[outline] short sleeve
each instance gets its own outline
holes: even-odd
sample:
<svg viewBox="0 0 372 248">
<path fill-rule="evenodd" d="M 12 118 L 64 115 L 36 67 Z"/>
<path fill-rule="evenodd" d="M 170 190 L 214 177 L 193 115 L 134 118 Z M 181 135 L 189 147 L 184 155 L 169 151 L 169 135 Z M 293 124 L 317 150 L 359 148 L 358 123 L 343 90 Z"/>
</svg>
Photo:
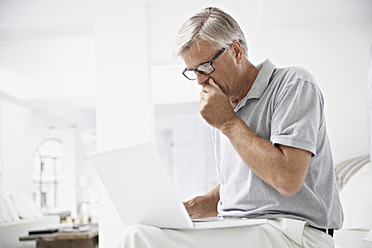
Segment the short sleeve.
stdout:
<svg viewBox="0 0 372 248">
<path fill-rule="evenodd" d="M 323 110 L 323 99 L 321 93 L 316 84 L 302 79 L 296 79 L 296 80 L 283 88 L 278 94 L 275 100 L 274 107 L 271 129 L 271 134 L 270 141 L 274 144 L 280 144 L 309 151 L 315 156 L 316 154 L 316 145 L 318 134 L 322 108 Z"/>
</svg>

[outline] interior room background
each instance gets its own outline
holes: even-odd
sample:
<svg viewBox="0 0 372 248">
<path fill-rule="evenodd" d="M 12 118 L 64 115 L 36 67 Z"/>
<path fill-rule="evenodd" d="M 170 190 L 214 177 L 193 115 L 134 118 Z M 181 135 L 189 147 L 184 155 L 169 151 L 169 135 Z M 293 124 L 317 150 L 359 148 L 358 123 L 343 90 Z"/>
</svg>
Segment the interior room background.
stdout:
<svg viewBox="0 0 372 248">
<path fill-rule="evenodd" d="M 82 211 L 89 211 L 89 215 L 99 215 L 101 244 L 110 247 L 122 230 L 123 226 L 88 159 L 90 152 L 153 140 L 182 200 L 201 194 L 213 187 L 217 182 L 210 128 L 199 116 L 198 105 L 200 87 L 184 78 L 181 74 L 184 65 L 181 59 L 172 57 L 172 47 L 175 36 L 183 21 L 200 9 L 209 5 L 223 8 L 237 20 L 245 32 L 251 61 L 256 64 L 268 58 L 278 66 L 298 65 L 307 68 L 315 77 L 324 95 L 328 130 L 335 163 L 369 152 L 366 106 L 367 68 L 372 39 L 372 3 L 368 0 L 323 0 L 309 1 L 287 0 L 278 2 L 273 0 L 231 1 L 192 1 L 184 2 L 160 0 L 136 1 L 93 1 L 0 0 L 0 191 L 25 192 L 50 209 L 67 209 L 75 219 Z M 59 165 L 57 181 L 60 188 L 57 200 L 50 196 L 35 193 L 40 191 L 37 184 L 41 163 L 39 148 L 48 139 L 58 140 L 59 151 L 49 149 Z"/>
</svg>

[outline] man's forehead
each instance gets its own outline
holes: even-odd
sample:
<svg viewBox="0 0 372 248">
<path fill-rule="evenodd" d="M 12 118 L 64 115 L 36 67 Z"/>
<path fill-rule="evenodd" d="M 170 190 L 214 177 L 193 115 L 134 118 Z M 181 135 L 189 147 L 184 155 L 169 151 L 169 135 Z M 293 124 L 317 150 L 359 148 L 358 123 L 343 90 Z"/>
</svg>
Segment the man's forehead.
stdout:
<svg viewBox="0 0 372 248">
<path fill-rule="evenodd" d="M 195 68 L 202 63 L 210 60 L 214 55 L 215 50 L 211 44 L 205 41 L 195 41 L 190 47 L 188 51 L 185 52 L 183 56 L 182 56 L 187 66 L 187 68 Z"/>
</svg>

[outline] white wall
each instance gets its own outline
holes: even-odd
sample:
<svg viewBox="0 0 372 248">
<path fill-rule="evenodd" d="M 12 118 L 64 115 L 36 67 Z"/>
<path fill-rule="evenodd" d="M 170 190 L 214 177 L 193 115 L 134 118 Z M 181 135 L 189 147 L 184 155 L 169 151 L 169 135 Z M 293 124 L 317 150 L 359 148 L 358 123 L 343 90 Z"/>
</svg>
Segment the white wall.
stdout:
<svg viewBox="0 0 372 248">
<path fill-rule="evenodd" d="M 183 114 L 183 115 L 174 115 L 174 141 L 175 145 L 174 150 L 174 154 L 175 164 L 173 174 L 175 186 L 179 193 L 181 200 L 186 201 L 198 195 L 202 195 L 214 188 L 218 185 L 217 168 L 215 164 L 214 154 L 214 149 L 211 134 L 211 128 L 207 124 L 199 115 L 191 114 L 192 115 Z"/>
<path fill-rule="evenodd" d="M 197 195 L 201 195 L 215 187 L 218 183 L 217 172 L 214 156 L 214 148 L 211 133 L 211 128 L 202 118 L 199 113 L 199 105 L 196 101 L 195 103 L 161 104 L 155 105 L 155 117 L 156 145 L 160 156 L 165 167 L 166 167 L 180 199 L 185 201 Z"/>
<path fill-rule="evenodd" d="M 23 192 L 31 196 L 32 194 L 32 168 L 31 163 L 32 155 L 30 135 L 30 131 L 32 120 L 32 113 L 29 109 L 22 107 L 10 102 L 6 101 L 0 99 L 1 103 L 0 116 L 1 114 L 0 131 L 0 148 L 2 156 L 2 160 L 3 164 L 0 189 L 13 192 Z"/>
<path fill-rule="evenodd" d="M 105 150 L 110 148 L 136 144 L 154 139 L 153 122 L 153 108 L 151 103 L 149 77 L 149 68 L 147 59 L 146 14 L 145 4 L 141 1 L 128 5 L 128 2 L 116 0 L 104 1 L 97 1 L 98 12 L 95 27 L 95 33 L 97 76 L 97 140 L 98 150 Z M 105 189 L 102 186 L 100 196 L 100 247 L 114 247 L 124 229 L 123 225 Z"/>
</svg>

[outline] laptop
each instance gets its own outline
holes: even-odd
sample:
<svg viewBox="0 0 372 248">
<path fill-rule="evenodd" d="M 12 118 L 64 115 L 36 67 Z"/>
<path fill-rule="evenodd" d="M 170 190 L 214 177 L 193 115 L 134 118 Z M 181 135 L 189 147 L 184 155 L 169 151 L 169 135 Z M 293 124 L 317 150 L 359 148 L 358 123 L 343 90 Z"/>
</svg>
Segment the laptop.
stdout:
<svg viewBox="0 0 372 248">
<path fill-rule="evenodd" d="M 145 143 L 118 149 L 94 153 L 90 155 L 90 159 L 96 170 L 122 221 L 127 226 L 137 224 L 149 225 L 161 228 L 180 229 L 200 229 L 258 225 L 266 223 L 267 219 L 214 218 L 192 220 L 182 202 L 179 198 L 165 168 L 161 163 L 160 159 L 152 142 Z"/>
</svg>

